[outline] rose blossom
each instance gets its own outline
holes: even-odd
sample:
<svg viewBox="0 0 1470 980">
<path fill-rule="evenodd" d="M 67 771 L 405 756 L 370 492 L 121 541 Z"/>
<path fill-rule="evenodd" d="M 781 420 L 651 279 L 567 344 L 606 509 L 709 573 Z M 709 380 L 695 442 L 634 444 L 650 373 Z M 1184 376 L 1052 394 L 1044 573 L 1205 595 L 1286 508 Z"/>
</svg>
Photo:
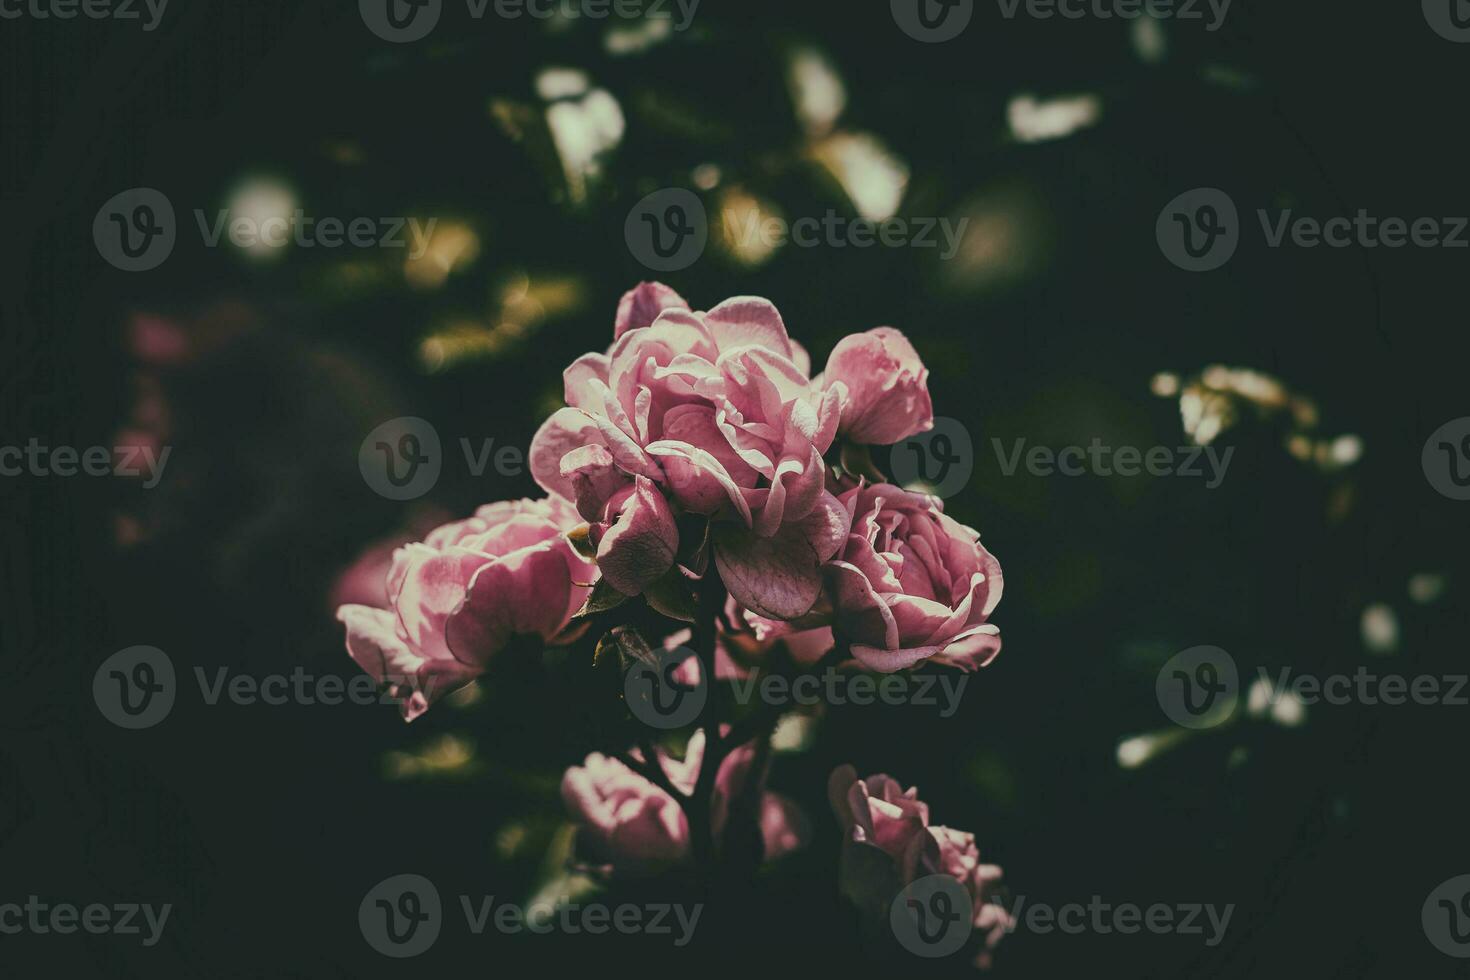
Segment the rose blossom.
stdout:
<svg viewBox="0 0 1470 980">
<path fill-rule="evenodd" d="M 643 876 L 688 866 L 692 859 L 689 824 L 683 809 L 673 797 L 617 759 L 592 752 L 581 767 L 570 767 L 562 779 L 562 798 L 579 827 L 577 847 L 579 856 L 623 876 Z M 762 791 L 758 820 L 766 860 L 774 860 L 802 846 L 809 835 L 804 817 L 792 802 L 772 792 Z M 721 762 L 711 798 L 711 825 L 717 842 L 722 839 L 732 803 L 743 793 L 750 778 L 764 779 L 764 773 L 753 773 L 755 745 L 747 744 L 730 752 Z M 683 761 L 676 759 L 657 749 L 658 759 L 673 786 L 687 796 L 695 786 L 705 746 L 705 733 L 699 730 L 690 738 Z"/>
<path fill-rule="evenodd" d="M 978 533 L 944 515 L 939 498 L 906 491 L 886 483 L 850 489 L 840 497 L 852 524 L 839 554 L 824 569 L 837 637 L 850 643 L 853 656 L 871 670 L 888 673 L 931 661 L 970 670 L 986 664 L 1000 651 L 998 628 L 986 620 L 1002 597 L 1002 578 L 999 563 L 979 542 Z"/>
<path fill-rule="evenodd" d="M 840 544 L 846 519 L 834 496 L 827 492 L 824 457 L 842 423 L 854 438 L 877 439 L 920 431 L 932 424 L 923 366 L 901 333 L 886 327 L 839 343 L 821 384 L 812 383 L 806 351 L 790 339 L 777 308 L 757 296 L 728 299 L 707 312 L 696 312 L 668 286 L 646 282 L 622 297 L 609 352 L 583 355 L 564 372 L 565 407 L 539 429 L 529 454 L 532 473 L 545 490 L 576 500 L 579 512 L 596 528 L 625 524 L 623 534 L 598 546 L 598 563 L 617 590 L 634 594 L 666 572 L 679 548 L 675 524 L 641 488 L 643 479 L 683 512 L 709 516 L 716 521 L 712 533 L 714 559 L 727 589 L 745 608 L 772 619 L 792 620 L 807 613 L 820 595 L 820 566 Z M 630 500 L 635 512 L 624 520 Z"/>
<path fill-rule="evenodd" d="M 909 884 L 928 875 L 943 874 L 956 878 L 971 896 L 974 927 L 983 933 L 985 949 L 979 961 L 987 966 L 989 954 L 1014 922 L 1004 908 L 992 901 L 1003 875 L 1000 866 L 981 863 L 973 834 L 929 823 L 929 808 L 917 797 L 917 788 L 905 789 L 886 773 L 859 779 L 851 764 L 836 767 L 828 780 L 829 801 L 843 829 L 844 841 L 839 885 L 844 895 L 867 915 L 886 919 L 889 903 Z"/>
<path fill-rule="evenodd" d="M 839 433 L 855 442 L 878 445 L 891 445 L 933 427 L 933 410 L 927 386 L 928 373 L 914 348 L 901 332 L 891 327 L 879 327 L 861 334 L 847 336 L 834 347 L 819 383 L 825 390 L 839 384 L 844 387 Z"/>
<path fill-rule="evenodd" d="M 362 668 L 403 698 L 404 719 L 411 720 L 423 713 L 434 700 L 474 678 L 514 636 L 534 636 L 546 641 L 557 639 L 586 598 L 597 567 L 577 554 L 564 532 L 577 524 L 577 515 L 566 501 L 554 498 L 495 503 L 480 508 L 473 517 L 440 526 L 422 541 L 395 550 L 387 579 L 389 609 L 350 604 L 339 607 L 337 618 L 346 624 L 348 653 Z"/>
</svg>

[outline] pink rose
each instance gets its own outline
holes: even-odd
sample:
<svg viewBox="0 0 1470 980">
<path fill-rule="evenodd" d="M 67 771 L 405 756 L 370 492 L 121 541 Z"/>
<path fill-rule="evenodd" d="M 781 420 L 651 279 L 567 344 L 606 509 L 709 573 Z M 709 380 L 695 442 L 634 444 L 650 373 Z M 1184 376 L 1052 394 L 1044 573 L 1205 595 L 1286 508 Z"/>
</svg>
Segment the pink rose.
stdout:
<svg viewBox="0 0 1470 980">
<path fill-rule="evenodd" d="M 614 343 L 606 354 L 584 354 L 564 372 L 566 408 L 556 412 L 538 431 L 529 454 L 532 474 L 547 491 L 573 499 L 588 521 L 608 523 L 620 494 L 644 479 L 681 511 L 715 519 L 714 557 L 727 588 L 745 606 L 773 618 L 792 619 L 808 611 L 820 593 L 819 565 L 840 545 L 843 516 L 835 498 L 826 492 L 823 456 L 836 434 L 844 385 L 816 388 L 807 375 L 808 357 L 789 338 L 778 310 L 765 299 L 742 297 L 726 300 L 707 312 L 696 312 L 668 287 L 645 282 L 621 301 Z M 663 552 L 670 523 L 643 498 L 649 519 L 633 518 L 643 549 L 651 529 L 660 536 L 658 552 Z M 620 591 L 636 590 L 656 576 L 651 569 L 622 568 L 606 575 Z"/>
<path fill-rule="evenodd" d="M 624 876 L 644 876 L 689 866 L 692 858 L 688 820 L 676 799 L 618 760 L 593 752 L 582 766 L 568 769 L 562 780 L 562 798 L 579 827 L 578 848 L 580 857 Z M 809 835 L 804 816 L 788 799 L 762 790 L 759 818 L 765 860 L 774 860 L 802 846 Z M 755 751 L 752 743 L 731 751 L 721 762 L 712 796 L 710 821 L 717 841 L 722 838 L 733 800 L 742 794 L 752 774 Z M 659 760 L 674 787 L 686 795 L 694 789 L 705 747 L 705 734 L 701 730 L 691 737 L 683 760 L 674 759 L 658 749 Z"/>
<path fill-rule="evenodd" d="M 840 433 L 854 442 L 877 445 L 891 445 L 933 427 L 933 410 L 927 386 L 928 371 L 905 335 L 891 327 L 880 327 L 842 339 L 832 350 L 820 382 L 824 389 L 840 384 L 845 388 L 841 409 Z"/>
<path fill-rule="evenodd" d="M 939 498 L 903 490 L 888 483 L 850 489 L 840 497 L 852 524 L 839 555 L 824 568 L 836 636 L 850 643 L 853 656 L 869 669 L 887 674 L 930 660 L 970 671 L 986 664 L 1000 651 L 998 628 L 986 620 L 1003 595 L 1000 563 L 979 543 L 978 533 L 943 514 Z"/>
<path fill-rule="evenodd" d="M 387 579 L 388 609 L 359 605 L 341 605 L 336 616 L 346 625 L 348 654 L 366 671 L 403 699 L 404 719 L 413 721 L 436 699 L 473 679 L 514 636 L 534 636 L 548 642 L 556 639 L 585 600 L 598 569 L 576 553 L 564 533 L 577 524 L 577 515 L 566 501 L 550 498 L 496 503 L 481 507 L 473 517 L 436 528 L 424 540 L 395 550 Z"/>
<path fill-rule="evenodd" d="M 929 823 L 929 809 L 917 796 L 917 788 L 905 789 L 885 773 L 859 779 L 851 764 L 835 768 L 828 783 L 829 801 L 844 831 L 840 886 L 844 895 L 868 915 L 886 919 L 889 904 L 909 883 L 929 875 L 944 874 L 956 878 L 970 895 L 974 913 L 973 926 L 982 932 L 985 951 L 979 959 L 988 966 L 988 954 L 1014 924 L 1009 912 L 993 901 L 1003 874 L 999 866 L 981 863 L 973 834 Z"/>
</svg>

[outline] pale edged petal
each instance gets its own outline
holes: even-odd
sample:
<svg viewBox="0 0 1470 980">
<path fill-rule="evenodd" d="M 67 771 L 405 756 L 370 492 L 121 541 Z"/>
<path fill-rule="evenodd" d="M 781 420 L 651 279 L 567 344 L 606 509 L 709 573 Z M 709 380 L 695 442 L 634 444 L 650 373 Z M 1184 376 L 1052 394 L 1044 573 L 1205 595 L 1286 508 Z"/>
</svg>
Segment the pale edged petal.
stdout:
<svg viewBox="0 0 1470 980">
<path fill-rule="evenodd" d="M 705 322 L 721 351 L 727 351 L 742 347 L 757 346 L 774 352 L 789 360 L 796 359 L 786 328 L 778 310 L 770 301 L 760 297 L 742 296 L 725 300 L 706 313 Z"/>
<path fill-rule="evenodd" d="M 664 309 L 689 309 L 689 304 L 673 289 L 659 282 L 641 282 L 621 297 L 616 313 L 614 339 L 619 338 L 628 331 L 650 326 Z"/>
<path fill-rule="evenodd" d="M 547 492 L 569 500 L 574 499 L 575 491 L 569 479 L 562 474 L 561 465 L 562 458 L 574 449 L 591 444 L 607 445 L 595 420 L 584 411 L 571 407 L 558 410 L 542 424 L 533 438 L 529 454 L 529 468 L 534 479 Z"/>
<path fill-rule="evenodd" d="M 898 643 L 897 626 L 891 612 L 858 568 L 846 561 L 834 561 L 826 564 L 823 569 L 826 586 L 831 593 L 836 613 L 835 629 L 841 635 L 857 643 L 884 648 L 895 648 Z"/>
</svg>

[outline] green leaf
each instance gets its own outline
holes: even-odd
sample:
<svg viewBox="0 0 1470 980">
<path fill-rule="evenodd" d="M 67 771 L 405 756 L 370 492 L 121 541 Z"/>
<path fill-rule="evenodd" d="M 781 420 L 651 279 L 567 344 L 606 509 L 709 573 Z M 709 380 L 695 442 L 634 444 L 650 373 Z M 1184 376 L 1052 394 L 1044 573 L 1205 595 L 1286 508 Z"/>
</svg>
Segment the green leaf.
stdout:
<svg viewBox="0 0 1470 980">
<path fill-rule="evenodd" d="M 592 589 L 583 605 L 572 619 L 576 620 L 606 612 L 616 608 L 626 601 L 629 597 L 615 589 L 604 580 L 600 578 Z"/>
<path fill-rule="evenodd" d="M 650 607 L 666 617 L 693 624 L 697 611 L 697 598 L 683 573 L 675 568 L 645 588 L 644 595 Z"/>
</svg>

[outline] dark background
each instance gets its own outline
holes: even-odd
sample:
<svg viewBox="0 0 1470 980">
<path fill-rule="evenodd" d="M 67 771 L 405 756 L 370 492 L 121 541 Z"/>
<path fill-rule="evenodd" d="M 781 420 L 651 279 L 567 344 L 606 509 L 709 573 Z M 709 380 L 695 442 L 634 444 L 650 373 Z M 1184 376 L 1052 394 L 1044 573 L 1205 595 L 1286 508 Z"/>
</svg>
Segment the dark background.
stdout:
<svg viewBox="0 0 1470 980">
<path fill-rule="evenodd" d="M 1465 673 L 1465 506 L 1434 493 L 1419 465 L 1425 438 L 1464 413 L 1464 250 L 1265 247 L 1255 208 L 1419 218 L 1470 214 L 1461 145 L 1470 49 L 1434 35 L 1417 6 L 1234 2 L 1221 30 L 1166 21 L 1167 58 L 1142 62 L 1122 21 L 1006 20 L 983 2 L 962 38 L 932 46 L 905 37 L 883 3 L 701 2 L 692 31 L 625 58 L 603 49 L 604 23 L 470 22 L 453 2 L 431 41 L 390 46 L 369 34 L 351 3 L 172 2 L 157 32 L 108 21 L 0 21 L 3 444 L 109 445 L 164 404 L 170 469 L 154 491 L 117 479 L 0 478 L 0 630 L 9 698 L 0 726 L 0 901 L 175 903 L 159 947 L 116 936 L 0 936 L 6 975 L 342 977 L 442 970 L 800 968 L 922 971 L 862 946 L 835 896 L 836 829 L 824 801 L 825 774 L 842 761 L 919 786 L 939 822 L 969 830 L 1028 902 L 1235 903 L 1226 942 L 1209 950 L 1198 936 L 1013 934 L 1000 947 L 997 976 L 1322 977 L 1464 975 L 1425 940 L 1419 909 L 1432 888 L 1470 869 L 1463 805 L 1468 707 L 1313 706 L 1297 728 L 1249 718 L 1190 738 L 1137 770 L 1119 768 L 1118 741 L 1167 726 L 1153 695 L 1157 668 L 1178 649 L 1217 643 L 1243 666 L 1317 673 Z M 936 413 L 961 419 L 977 443 L 975 478 L 946 508 L 981 531 L 1010 580 L 998 614 L 1006 651 L 971 683 L 955 718 L 917 707 L 831 710 L 809 752 L 778 756 L 772 782 L 804 804 L 818 833 L 809 848 L 706 915 L 692 948 L 672 954 L 658 938 L 471 937 L 451 919 L 434 950 L 402 965 L 372 953 L 355 923 L 358 900 L 379 879 L 409 870 L 429 876 L 442 892 L 523 900 L 544 877 L 561 771 L 592 748 L 545 689 L 488 686 L 472 708 L 442 707 L 407 728 L 390 707 L 206 706 L 188 681 L 169 720 L 141 733 L 114 729 L 91 703 L 91 674 L 109 653 L 140 643 L 166 649 L 180 669 L 354 674 L 332 615 L 333 579 L 372 541 L 535 489 L 528 476 L 471 478 L 452 445 L 460 435 L 523 448 L 560 393 L 560 367 L 608 341 L 617 296 L 640 279 L 661 277 L 701 308 L 745 292 L 770 297 L 819 366 L 841 335 L 889 323 L 907 332 L 930 367 Z M 912 170 L 900 215 L 988 214 L 1001 238 L 990 260 L 941 263 L 932 249 L 785 249 L 754 270 L 711 250 L 686 271 L 653 277 L 623 245 L 623 221 L 633 201 L 708 164 L 797 217 L 853 207 L 811 159 L 786 86 L 786 57 L 803 46 L 824 51 L 848 89 L 840 128 L 874 134 Z M 1237 452 L 1218 490 L 1191 479 L 1004 476 L 989 443 L 1186 445 L 1176 401 L 1149 392 L 1155 372 L 1192 373 L 1214 362 L 1261 369 L 1316 402 L 1322 436 L 1359 435 L 1362 461 L 1328 474 L 1285 453 L 1279 420 L 1246 418 L 1219 439 Z M 200 245 L 190 211 L 216 209 L 241 177 L 283 178 L 312 215 L 445 214 L 477 229 L 479 256 L 436 289 L 405 284 L 399 255 L 295 250 L 267 264 Z M 534 125 L 519 142 L 495 121 L 492 99 L 540 118 L 533 79 L 547 65 L 582 69 L 620 102 L 627 130 L 582 203 L 574 201 Z M 416 505 L 373 494 L 356 470 L 358 443 L 381 420 L 412 413 L 434 422 L 450 454 L 439 486 Z M 1164 202 L 1198 185 L 1226 189 L 1249 225 L 1234 259 L 1211 274 L 1183 273 L 1160 255 L 1152 229 Z M 103 200 L 134 185 L 164 189 L 180 212 L 180 245 L 162 268 L 118 273 L 93 248 L 90 223 Z M 425 371 L 419 345 L 449 323 L 504 324 L 503 290 L 519 281 L 571 299 L 489 353 Z M 1066 138 L 1027 146 L 1007 138 L 1006 103 L 1017 93 L 1099 95 L 1103 118 Z M 130 341 L 140 316 L 162 318 L 190 342 L 172 364 L 148 363 Z M 1391 658 L 1365 652 L 1359 617 L 1374 602 L 1395 610 L 1401 635 Z M 445 736 L 469 741 L 472 762 L 404 775 L 389 753 L 445 753 Z M 1411 601 L 1406 584 L 1418 572 L 1445 577 L 1437 602 Z"/>
</svg>

